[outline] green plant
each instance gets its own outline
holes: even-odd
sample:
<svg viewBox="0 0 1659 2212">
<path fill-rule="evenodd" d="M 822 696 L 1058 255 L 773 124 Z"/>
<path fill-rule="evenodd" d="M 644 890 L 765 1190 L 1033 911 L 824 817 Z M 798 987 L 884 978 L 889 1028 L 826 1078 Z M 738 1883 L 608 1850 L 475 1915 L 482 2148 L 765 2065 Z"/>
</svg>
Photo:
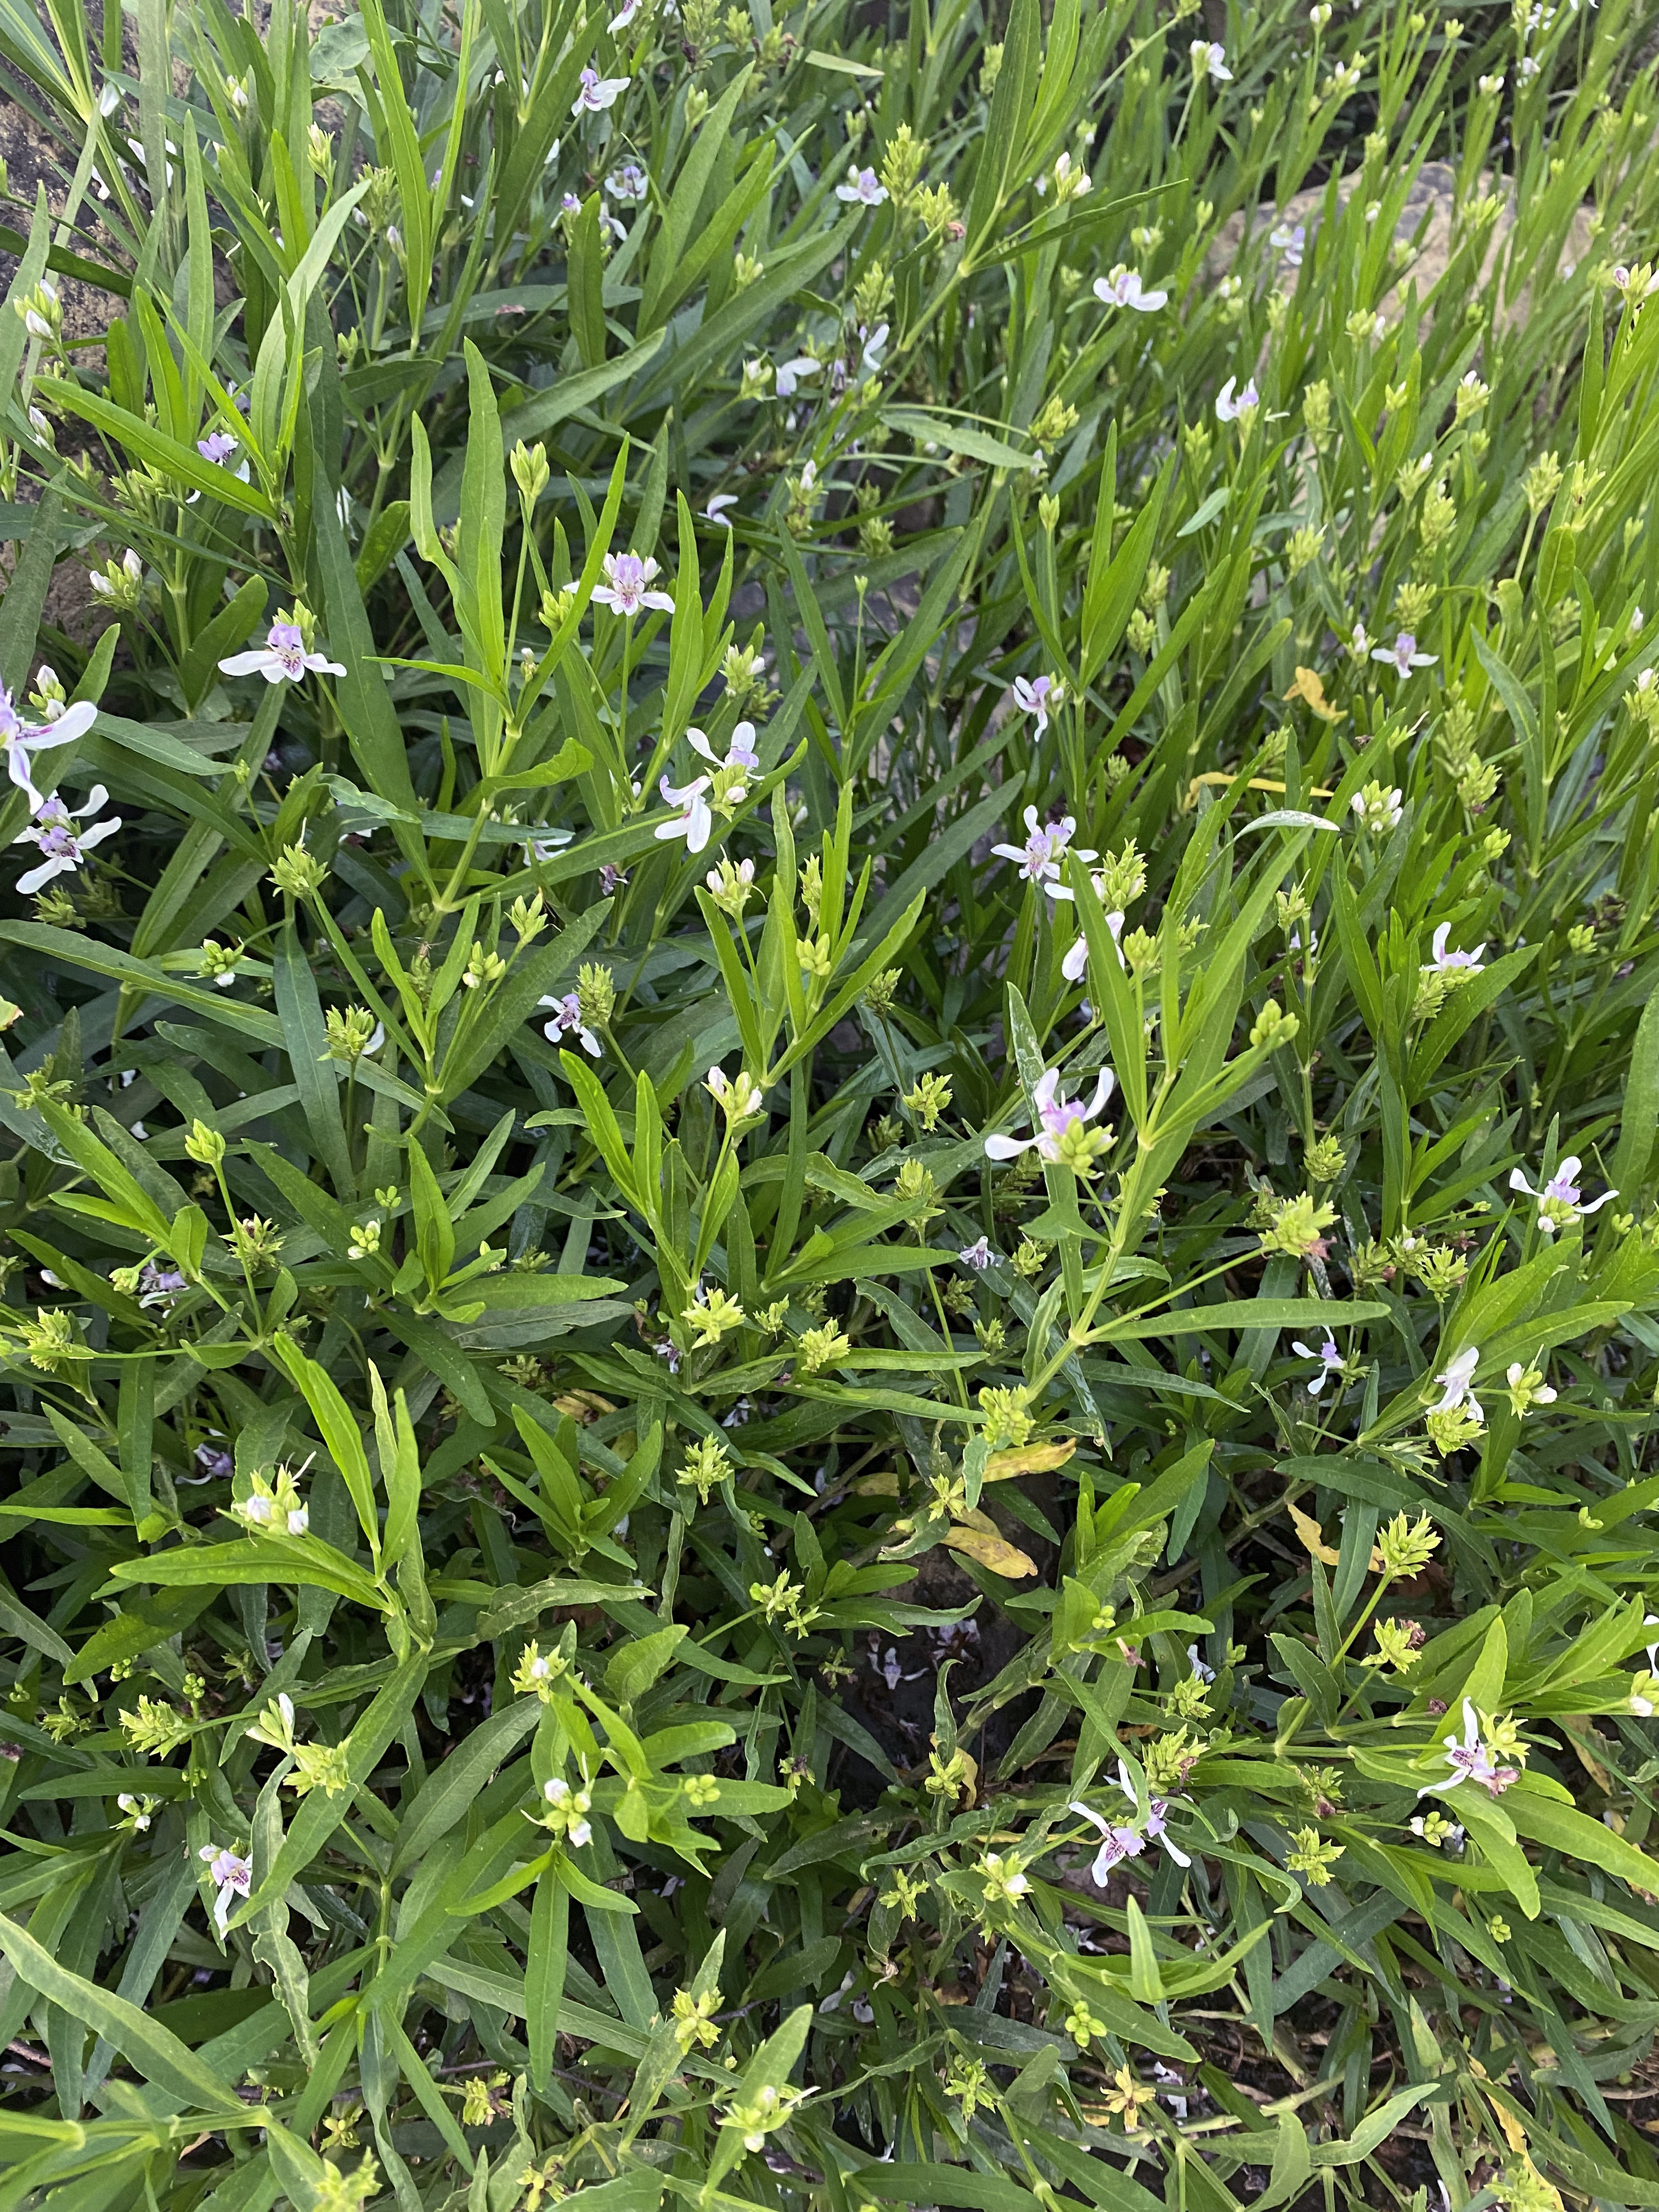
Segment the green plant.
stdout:
<svg viewBox="0 0 1659 2212">
<path fill-rule="evenodd" d="M 0 609 L 6 838 L 33 843 L 3 921 L 3 1440 L 1 2206 L 325 2208 L 977 2205 L 1647 2204 L 1656 2200 L 1654 1404 L 1659 1384 L 1659 729 L 1655 83 L 1642 9 L 1252 11 L 1107 6 L 726 9 L 372 0 L 342 22 L 137 0 L 134 73 L 120 10 L 0 2 L 0 48 L 73 181 L 28 227 L 0 332 L 9 579 Z M 67 336 L 56 277 L 95 276 L 120 300 L 106 331 Z M 103 627 L 64 617 L 53 577 L 88 573 Z"/>
</svg>

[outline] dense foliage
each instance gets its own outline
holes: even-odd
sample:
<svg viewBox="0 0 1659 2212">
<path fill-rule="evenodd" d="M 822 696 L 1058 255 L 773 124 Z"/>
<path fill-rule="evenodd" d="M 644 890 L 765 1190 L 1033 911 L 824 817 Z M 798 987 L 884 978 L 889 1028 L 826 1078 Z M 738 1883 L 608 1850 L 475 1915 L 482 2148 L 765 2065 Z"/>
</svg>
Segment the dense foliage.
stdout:
<svg viewBox="0 0 1659 2212">
<path fill-rule="evenodd" d="M 1659 100 L 1644 6 L 1154 8 L 1149 0 L 720 6 L 719 0 L 367 0 L 343 21 L 222 1 L 0 0 L 0 50 L 64 177 L 34 210 L 0 331 L 3 805 L 0 1528 L 0 2207 L 75 2212 L 718 2208 L 1516 2206 L 1659 2205 L 1658 1681 L 1659 1108 Z M 107 328 L 64 313 L 84 283 L 110 297 Z"/>
</svg>

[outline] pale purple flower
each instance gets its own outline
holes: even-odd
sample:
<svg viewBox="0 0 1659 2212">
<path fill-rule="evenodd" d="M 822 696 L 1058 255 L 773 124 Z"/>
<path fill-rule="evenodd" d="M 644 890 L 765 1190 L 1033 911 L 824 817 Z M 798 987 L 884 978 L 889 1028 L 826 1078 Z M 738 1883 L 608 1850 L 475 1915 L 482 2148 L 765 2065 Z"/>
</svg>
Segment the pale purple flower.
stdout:
<svg viewBox="0 0 1659 2212">
<path fill-rule="evenodd" d="M 625 886 L 629 880 L 628 872 L 615 864 L 601 863 L 599 870 L 602 896 L 611 896 L 619 887 Z"/>
<path fill-rule="evenodd" d="M 643 0 L 624 0 L 624 4 L 609 23 L 608 27 L 612 35 L 630 25 L 638 13 Z"/>
<path fill-rule="evenodd" d="M 647 197 L 649 179 L 636 162 L 628 161 L 605 179 L 605 189 L 617 200 L 631 203 L 641 202 Z"/>
<path fill-rule="evenodd" d="M 1076 828 L 1075 817 L 1068 816 L 1044 826 L 1040 825 L 1036 805 L 1031 804 L 1024 811 L 1029 837 L 1023 847 L 1000 843 L 992 848 L 994 855 L 1019 862 L 1021 874 L 1030 882 L 1042 884 L 1052 897 L 1063 895 L 1058 886 L 1062 860 Z M 1098 856 L 1092 848 L 1077 848 L 1077 857 L 1086 861 Z"/>
<path fill-rule="evenodd" d="M 866 206 L 878 206 L 887 201 L 887 190 L 878 183 L 875 171 L 868 167 L 860 169 L 855 164 L 849 167 L 848 181 L 836 188 L 836 198 L 845 203 L 855 203 Z"/>
<path fill-rule="evenodd" d="M 186 1278 L 181 1271 L 149 1263 L 142 1269 L 139 1279 L 139 1306 L 166 1305 L 186 1287 Z M 135 1124 L 134 1133 L 138 1133 L 140 1125 Z"/>
<path fill-rule="evenodd" d="M 1539 1189 L 1530 1185 L 1519 1167 L 1510 1171 L 1509 1188 L 1529 1194 L 1539 1201 L 1538 1229 L 1547 1237 L 1553 1237 L 1564 1217 L 1583 1218 L 1592 1214 L 1619 1194 L 1612 1188 L 1588 1204 L 1583 1202 L 1581 1187 L 1577 1180 L 1583 1164 L 1579 1157 L 1571 1154 L 1561 1160 L 1554 1175 Z"/>
<path fill-rule="evenodd" d="M 657 825 L 654 834 L 659 842 L 684 838 L 689 853 L 696 854 L 705 848 L 712 831 L 712 812 L 704 796 L 712 781 L 708 775 L 700 776 L 684 787 L 672 787 L 665 774 L 659 780 L 659 791 L 665 804 L 678 810 L 669 820 Z"/>
<path fill-rule="evenodd" d="M 208 1863 L 208 1877 L 218 1890 L 214 1917 L 222 1935 L 227 1932 L 228 1916 L 237 1899 L 246 1899 L 251 1893 L 252 1863 L 228 1849 L 222 1850 L 210 1844 L 200 1848 L 198 1857 Z"/>
<path fill-rule="evenodd" d="M 1401 631 L 1392 647 L 1376 647 L 1370 655 L 1373 661 L 1393 665 L 1401 679 L 1407 678 L 1414 669 L 1434 665 L 1438 656 L 1419 653 L 1415 635 L 1409 632 Z"/>
<path fill-rule="evenodd" d="M 1484 942 L 1471 951 L 1449 949 L 1449 925 L 1443 922 L 1436 929 L 1432 942 L 1432 957 L 1431 962 L 1424 964 L 1425 972 L 1431 970 L 1443 974 L 1456 972 L 1479 973 L 1483 966 L 1482 957 L 1486 946 Z"/>
<path fill-rule="evenodd" d="M 1048 726 L 1048 709 L 1051 701 L 1057 709 L 1063 697 L 1063 688 L 1054 676 L 1042 674 L 1031 680 L 1018 675 L 1013 679 L 1012 692 L 1017 708 L 1036 716 L 1036 735 L 1040 738 Z"/>
<path fill-rule="evenodd" d="M 1127 307 L 1141 313 L 1156 312 L 1165 305 L 1169 295 L 1166 289 L 1146 289 L 1140 275 L 1119 264 L 1106 276 L 1096 280 L 1092 288 L 1095 295 L 1104 306 Z"/>
<path fill-rule="evenodd" d="M 84 733 L 95 719 L 96 708 L 85 701 L 69 707 L 41 727 L 25 724 L 16 712 L 9 693 L 0 687 L 0 747 L 3 747 L 7 775 L 11 783 L 25 793 L 32 811 L 39 811 L 46 801 L 35 786 L 31 774 L 30 756 L 36 752 L 64 745 Z"/>
<path fill-rule="evenodd" d="M 1298 223 L 1293 226 L 1279 226 L 1270 234 L 1270 244 L 1283 253 L 1286 267 L 1297 270 L 1303 265 L 1306 235 L 1305 226 Z"/>
<path fill-rule="evenodd" d="M 196 1448 L 195 1459 L 208 1478 L 223 1480 L 231 1478 L 234 1471 L 234 1461 L 232 1454 L 208 1443 L 204 1443 Z"/>
<path fill-rule="evenodd" d="M 737 771 L 741 780 L 729 787 L 724 795 L 729 799 L 739 800 L 746 795 L 748 777 L 759 769 L 759 757 L 754 747 L 755 725 L 746 720 L 738 722 L 732 730 L 726 758 L 721 759 L 703 732 L 692 726 L 685 733 L 692 749 L 719 771 Z"/>
<path fill-rule="evenodd" d="M 550 1043 L 556 1045 L 564 1035 L 574 1036 L 590 1057 L 601 1057 L 602 1048 L 599 1039 L 582 1020 L 578 995 L 573 992 L 563 996 L 544 995 L 538 1002 L 538 1009 L 550 1009 L 550 1018 L 544 1025 L 544 1033 Z"/>
<path fill-rule="evenodd" d="M 734 494 L 718 494 L 710 498 L 704 509 L 705 517 L 710 522 L 728 529 L 732 526 L 726 513 L 726 508 L 737 507 L 739 503 L 738 495 Z"/>
<path fill-rule="evenodd" d="M 579 118 L 585 113 L 599 112 L 609 109 L 627 88 L 629 80 L 624 77 L 611 79 L 601 78 L 593 66 L 588 65 L 580 71 L 579 93 L 571 110 L 572 115 Z"/>
<path fill-rule="evenodd" d="M 265 647 L 247 650 L 219 661 L 221 672 L 238 677 L 258 673 L 270 684 L 301 681 L 307 671 L 344 676 L 344 665 L 331 661 L 321 652 L 307 652 L 301 629 L 295 623 L 278 621 L 271 624 Z"/>
<path fill-rule="evenodd" d="M 1310 1396 L 1318 1396 L 1332 1376 L 1341 1379 L 1346 1362 L 1328 1330 L 1317 1352 L 1299 1340 L 1292 1340 L 1292 1350 L 1303 1358 L 1317 1360 L 1321 1370 L 1307 1386 Z"/>
<path fill-rule="evenodd" d="M 1497 1765 L 1490 1748 L 1480 1739 L 1478 1713 L 1472 1701 L 1465 1698 L 1462 1705 L 1464 1733 L 1461 1741 L 1455 1726 L 1443 1740 L 1443 1756 L 1451 1771 L 1448 1778 L 1426 1784 L 1417 1792 L 1419 1798 L 1436 1790 L 1449 1790 L 1467 1779 L 1480 1784 L 1494 1799 L 1522 1778 L 1519 1767 Z"/>
<path fill-rule="evenodd" d="M 1235 395 L 1237 379 L 1230 377 L 1218 395 L 1215 403 L 1215 412 L 1219 421 L 1233 422 L 1255 410 L 1260 405 L 1260 397 L 1252 376 Z"/>
<path fill-rule="evenodd" d="M 603 565 L 608 582 L 593 589 L 592 599 L 611 608 L 620 617 L 633 617 L 645 609 L 673 612 L 674 602 L 668 593 L 647 588 L 659 569 L 656 561 L 631 552 L 619 556 L 605 555 Z"/>
<path fill-rule="evenodd" d="M 573 192 L 568 191 L 562 195 L 561 206 L 562 212 L 568 215 L 580 215 L 582 204 L 579 196 Z"/>
<path fill-rule="evenodd" d="M 1101 1069 L 1092 1100 L 1086 1108 L 1078 1100 L 1059 1097 L 1060 1071 L 1047 1070 L 1033 1091 L 1034 1135 L 1023 1140 L 996 1133 L 984 1139 L 986 1157 L 999 1162 L 1009 1161 L 1035 1146 L 1042 1160 L 1054 1164 L 1060 1160 L 1062 1142 L 1068 1131 L 1092 1121 L 1103 1110 L 1115 1087 L 1115 1077 L 1109 1069 Z"/>
<path fill-rule="evenodd" d="M 240 441 L 227 431 L 215 430 L 197 443 L 197 450 L 204 459 L 217 466 L 230 468 L 234 456 L 240 451 Z M 232 471 L 240 480 L 246 483 L 251 476 L 248 461 L 244 459 Z"/>
<path fill-rule="evenodd" d="M 1079 1802 L 1072 1802 L 1068 1809 L 1091 1822 L 1103 1836 L 1102 1844 L 1091 1868 L 1091 1877 L 1097 1887 L 1103 1887 L 1113 1868 L 1127 1859 L 1139 1856 L 1150 1841 L 1156 1841 L 1178 1867 L 1189 1867 L 1192 1860 L 1172 1842 L 1167 1832 L 1168 1799 L 1151 1797 L 1144 1827 L 1112 1822 Z M 1117 1787 L 1128 1800 L 1133 1813 L 1137 1802 L 1126 1765 L 1120 1759 Z"/>
<path fill-rule="evenodd" d="M 16 843 L 33 842 L 42 854 L 41 863 L 19 878 L 16 888 L 21 896 L 31 896 L 59 874 L 74 872 L 82 866 L 87 851 L 121 829 L 120 817 L 77 828 L 105 804 L 109 794 L 103 785 L 94 786 L 85 806 L 71 811 L 56 794 L 37 805 L 33 822 L 12 842 Z"/>
<path fill-rule="evenodd" d="M 958 1251 L 957 1256 L 961 1263 L 980 1273 L 985 1273 L 994 1262 L 988 1236 L 982 1234 L 975 1243 Z"/>
<path fill-rule="evenodd" d="M 574 832 L 544 825 L 538 825 L 536 835 L 523 841 L 523 848 L 528 860 L 544 864 L 550 860 L 557 852 L 573 842 Z"/>
</svg>

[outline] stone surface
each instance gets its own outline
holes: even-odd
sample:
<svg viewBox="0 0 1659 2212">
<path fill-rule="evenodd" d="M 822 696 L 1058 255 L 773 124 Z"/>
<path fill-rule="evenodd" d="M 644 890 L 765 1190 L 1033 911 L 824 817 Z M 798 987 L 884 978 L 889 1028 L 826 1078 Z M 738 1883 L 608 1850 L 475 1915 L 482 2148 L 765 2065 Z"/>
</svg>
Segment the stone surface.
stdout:
<svg viewBox="0 0 1659 2212">
<path fill-rule="evenodd" d="M 1397 243 L 1413 252 L 1396 285 L 1378 305 L 1390 322 L 1399 314 L 1405 283 L 1415 281 L 1419 304 L 1447 270 L 1451 251 L 1455 173 L 1447 163 L 1425 162 L 1411 185 L 1395 234 Z M 1310 247 L 1324 213 L 1326 187 L 1322 185 L 1296 193 L 1281 210 L 1265 204 L 1254 210 L 1249 223 L 1252 238 L 1263 237 L 1277 227 L 1304 226 Z M 1483 171 L 1479 181 L 1481 193 L 1496 191 L 1504 204 L 1487 243 L 1482 267 L 1482 284 L 1492 282 L 1504 244 L 1514 227 L 1513 191 L 1510 179 Z M 1570 273 L 1593 250 L 1595 209 L 1586 203 L 1576 213 L 1559 259 L 1560 272 Z M 1213 275 L 1225 274 L 1236 264 L 1246 234 L 1246 216 L 1241 210 L 1223 225 L 1208 260 Z M 1499 319 L 1511 325 L 1527 312 L 1528 289 L 1523 287 L 1514 298 L 1504 297 Z M 1339 185 L 1338 205 L 1346 206 L 1353 186 Z"/>
</svg>

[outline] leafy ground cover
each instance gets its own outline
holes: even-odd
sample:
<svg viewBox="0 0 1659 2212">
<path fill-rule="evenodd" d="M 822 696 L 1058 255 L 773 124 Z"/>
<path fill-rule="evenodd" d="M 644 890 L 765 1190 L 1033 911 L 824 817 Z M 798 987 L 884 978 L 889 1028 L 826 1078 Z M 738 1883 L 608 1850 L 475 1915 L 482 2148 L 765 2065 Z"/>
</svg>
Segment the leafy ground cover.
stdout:
<svg viewBox="0 0 1659 2212">
<path fill-rule="evenodd" d="M 78 2212 L 709 2207 L 1479 2208 L 1659 2204 L 1656 1396 L 1659 1387 L 1659 544 L 1656 77 L 1644 7 L 1039 7 L 370 0 L 343 20 L 3 0 L 0 48 L 63 188 L 12 213 L 19 262 L 0 327 L 3 838 L 0 1583 L 0 2206 Z M 107 325 L 65 325 L 67 285 L 101 287 Z"/>
</svg>

